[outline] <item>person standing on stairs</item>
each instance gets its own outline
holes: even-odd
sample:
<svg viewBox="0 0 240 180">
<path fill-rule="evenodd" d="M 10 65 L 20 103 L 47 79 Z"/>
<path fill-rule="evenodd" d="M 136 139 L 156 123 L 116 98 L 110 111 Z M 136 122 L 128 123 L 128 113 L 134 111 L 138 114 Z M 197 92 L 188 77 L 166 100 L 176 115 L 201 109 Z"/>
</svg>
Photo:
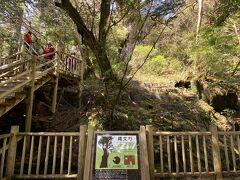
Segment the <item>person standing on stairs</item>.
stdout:
<svg viewBox="0 0 240 180">
<path fill-rule="evenodd" d="M 66 61 L 66 70 L 71 72 L 74 73 L 76 69 L 76 55 L 75 57 L 76 53 L 74 52 L 71 53 L 71 54 L 67 56 Z"/>
<path fill-rule="evenodd" d="M 32 33 L 33 32 L 29 31 L 28 32 L 24 34 L 24 38 L 22 39 L 24 39 L 24 43 L 27 48 L 28 49 L 29 49 L 32 43 Z"/>
<path fill-rule="evenodd" d="M 47 63 L 49 61 L 53 60 L 53 59 L 55 55 L 55 49 L 52 44 L 51 42 L 48 42 L 46 46 L 43 50 L 44 59 L 44 63 Z M 44 69 L 51 67 L 51 64 L 47 64 L 49 65 L 43 66 L 43 70 Z"/>
<path fill-rule="evenodd" d="M 25 33 L 23 38 L 24 42 L 25 45 L 30 52 L 34 55 L 38 55 L 38 52 L 34 49 L 32 45 L 33 45 L 32 36 L 32 32 L 31 31 L 27 31 L 29 32 Z"/>
</svg>

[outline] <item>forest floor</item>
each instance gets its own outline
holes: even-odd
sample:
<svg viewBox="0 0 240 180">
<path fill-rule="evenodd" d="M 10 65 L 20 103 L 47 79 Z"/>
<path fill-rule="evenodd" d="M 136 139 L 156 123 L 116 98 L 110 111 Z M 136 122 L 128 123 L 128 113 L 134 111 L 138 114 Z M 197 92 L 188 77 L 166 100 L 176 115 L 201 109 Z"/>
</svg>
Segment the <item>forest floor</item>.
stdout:
<svg viewBox="0 0 240 180">
<path fill-rule="evenodd" d="M 162 131 L 207 131 L 213 120 L 211 114 L 213 108 L 203 101 L 198 99 L 197 95 L 194 89 L 174 88 L 175 80 L 161 80 L 154 83 L 146 80 L 141 81 L 136 78 L 124 91 L 121 99 L 116 108 L 116 118 L 110 122 L 105 119 L 105 115 L 102 107 L 104 102 L 103 98 L 104 88 L 98 83 L 89 82 L 83 92 L 82 104 L 78 109 L 76 106 L 76 95 L 73 93 L 61 94 L 58 105 L 56 114 L 52 116 L 45 113 L 47 108 L 47 106 L 37 113 L 40 115 L 34 117 L 36 130 L 55 131 L 79 131 L 79 125 L 88 123 L 96 125 L 98 129 L 117 130 L 138 130 L 140 125 L 153 125 L 155 129 Z M 225 117 L 218 117 L 218 125 L 224 129 L 230 129 L 231 125 Z"/>
<path fill-rule="evenodd" d="M 209 129 L 209 125 L 214 121 L 211 115 L 213 108 L 203 101 L 198 99 L 197 95 L 193 88 L 188 89 L 182 88 L 175 88 L 174 85 L 176 81 L 173 79 L 163 79 L 153 82 L 146 79 L 140 80 L 136 78 L 130 84 L 124 91 L 121 99 L 116 108 L 116 118 L 110 121 L 107 121 L 103 110 L 104 96 L 103 97 L 104 87 L 99 83 L 88 81 L 83 92 L 82 103 L 80 107 L 76 107 L 77 101 L 76 87 L 75 86 L 60 89 L 58 93 L 59 97 L 57 107 L 57 112 L 53 115 L 49 112 L 50 104 L 50 98 L 46 99 L 42 102 L 38 103 L 38 109 L 35 105 L 35 110 L 33 120 L 33 131 L 78 131 L 81 124 L 92 124 L 96 125 L 98 129 L 117 130 L 138 130 L 141 125 L 153 125 L 155 129 L 162 131 L 205 131 Z M 0 124 L 2 128 L 6 129 L 10 129 L 9 125 L 16 124 L 20 124 L 21 129 L 24 130 L 24 125 L 25 113 L 24 104 L 21 104 L 13 109 L 6 115 L 2 118 L 9 120 L 4 124 Z M 218 116 L 218 125 L 224 129 L 230 129 L 231 125 L 228 120 L 228 119 L 223 116 Z M 50 87 L 45 88 L 49 89 Z"/>
</svg>

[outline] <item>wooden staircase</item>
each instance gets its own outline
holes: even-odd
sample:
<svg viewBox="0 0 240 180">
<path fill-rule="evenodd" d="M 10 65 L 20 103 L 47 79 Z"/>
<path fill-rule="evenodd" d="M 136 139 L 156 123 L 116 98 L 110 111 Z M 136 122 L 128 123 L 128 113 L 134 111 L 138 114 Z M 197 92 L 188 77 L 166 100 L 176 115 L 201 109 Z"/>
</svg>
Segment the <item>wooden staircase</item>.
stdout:
<svg viewBox="0 0 240 180">
<path fill-rule="evenodd" d="M 82 80 L 83 73 L 84 69 L 84 64 L 81 59 L 75 58 L 74 62 L 74 66 L 70 67 L 67 61 L 68 54 L 58 51 L 47 54 L 50 55 L 55 54 L 55 58 L 49 61 L 44 60 L 44 55 L 37 56 L 33 55 L 29 52 L 25 52 L 23 47 L 23 50 L 10 56 L 6 57 L 0 59 L 0 117 L 2 116 L 15 106 L 26 98 L 27 98 L 27 104 L 30 108 L 27 115 L 27 119 L 32 119 L 32 108 L 34 91 L 35 91 L 51 80 L 54 82 L 54 90 L 52 102 L 52 113 L 54 113 L 56 109 L 57 90 L 58 86 L 58 80 L 60 76 L 69 79 L 73 79 L 79 82 Z"/>
</svg>

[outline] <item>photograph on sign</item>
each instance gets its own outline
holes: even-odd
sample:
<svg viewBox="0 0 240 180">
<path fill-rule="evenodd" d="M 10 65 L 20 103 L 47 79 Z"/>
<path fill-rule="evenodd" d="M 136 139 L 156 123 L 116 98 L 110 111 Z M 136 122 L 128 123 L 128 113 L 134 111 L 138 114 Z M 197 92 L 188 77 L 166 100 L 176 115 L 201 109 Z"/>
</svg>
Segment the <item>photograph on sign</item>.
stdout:
<svg viewBox="0 0 240 180">
<path fill-rule="evenodd" d="M 104 135 L 98 134 L 96 138 L 96 150 L 95 169 L 138 169 L 138 157 L 137 140 L 137 136 L 135 135 Z"/>
</svg>

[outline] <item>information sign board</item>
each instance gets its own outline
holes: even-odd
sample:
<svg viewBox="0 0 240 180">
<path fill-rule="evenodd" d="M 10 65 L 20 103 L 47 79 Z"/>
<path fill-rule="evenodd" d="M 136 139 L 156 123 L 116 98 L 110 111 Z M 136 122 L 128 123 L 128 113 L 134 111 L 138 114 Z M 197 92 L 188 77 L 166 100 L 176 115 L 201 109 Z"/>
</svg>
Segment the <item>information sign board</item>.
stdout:
<svg viewBox="0 0 240 180">
<path fill-rule="evenodd" d="M 114 135 L 108 134 L 97 134 L 95 138 L 96 138 L 95 142 L 95 150 L 93 175 L 93 179 L 100 180 L 100 179 L 107 180 L 121 180 L 125 179 L 134 180 L 140 180 L 141 176 L 139 164 L 139 157 L 138 134 L 131 135 L 133 134 L 128 135 L 112 134 Z"/>
</svg>

